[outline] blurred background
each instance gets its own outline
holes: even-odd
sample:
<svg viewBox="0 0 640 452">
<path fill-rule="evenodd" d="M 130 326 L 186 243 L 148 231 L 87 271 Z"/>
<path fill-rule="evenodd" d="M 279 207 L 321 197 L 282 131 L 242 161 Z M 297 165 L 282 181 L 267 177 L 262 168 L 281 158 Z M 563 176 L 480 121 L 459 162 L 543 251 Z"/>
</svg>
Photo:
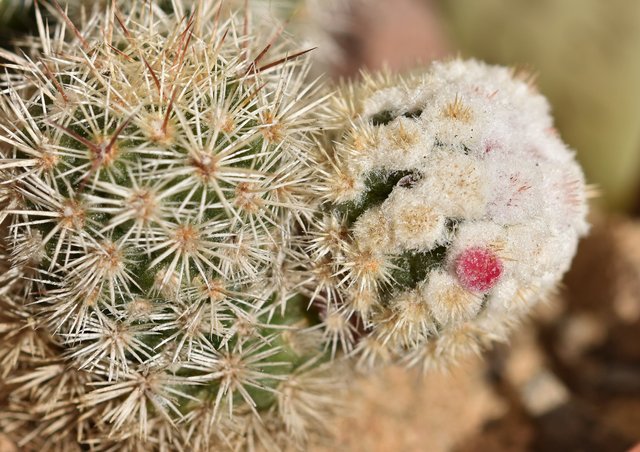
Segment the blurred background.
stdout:
<svg viewBox="0 0 640 452">
<path fill-rule="evenodd" d="M 592 202 L 592 234 L 582 242 L 573 267 L 553 300 L 541 307 L 533 319 L 515 331 L 511 341 L 444 374 L 417 375 L 395 368 L 378 377 L 362 377 L 358 390 L 347 403 L 352 408 L 335 424 L 341 451 L 640 451 L 640 223 L 636 217 L 640 212 L 640 1 L 630 0 L 248 0 L 266 23 L 288 20 L 288 33 L 303 46 L 318 46 L 314 53 L 317 74 L 327 74 L 334 78 L 357 77 L 361 68 L 376 69 L 385 66 L 401 71 L 426 65 L 433 59 L 457 56 L 477 58 L 531 72 L 541 92 L 549 98 L 560 134 L 577 153 L 589 181 L 601 194 Z M 7 47 L 34 28 L 31 2 L 0 0 L 0 46 Z M 82 10 L 98 2 L 74 0 L 69 7 L 82 19 Z M 318 437 L 314 451 L 336 450 L 336 445 Z M 225 0 L 228 8 L 243 7 L 245 0 Z M 0 452 L 4 448 L 0 431 Z"/>
</svg>

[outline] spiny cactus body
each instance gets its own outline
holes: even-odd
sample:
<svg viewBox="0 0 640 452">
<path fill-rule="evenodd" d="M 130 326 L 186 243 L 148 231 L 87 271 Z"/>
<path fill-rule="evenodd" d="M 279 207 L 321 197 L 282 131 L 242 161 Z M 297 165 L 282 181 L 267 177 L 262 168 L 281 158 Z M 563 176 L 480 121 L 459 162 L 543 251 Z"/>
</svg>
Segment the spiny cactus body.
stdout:
<svg viewBox="0 0 640 452">
<path fill-rule="evenodd" d="M 492 67 L 472 60 L 435 63 L 427 73 L 408 77 L 366 76 L 362 82 L 346 86 L 336 101 L 332 136 L 320 149 L 324 163 L 321 170 L 324 214 L 308 245 L 315 264 L 318 297 L 332 300 L 332 308 L 350 333 L 341 335 L 345 349 L 354 349 L 363 364 L 398 359 L 424 368 L 449 362 L 464 350 L 476 350 L 487 342 L 504 337 L 509 327 L 557 285 L 575 253 L 578 238 L 587 231 L 584 178 L 575 158 L 555 133 L 547 102 L 531 85 L 504 68 Z"/>
<path fill-rule="evenodd" d="M 218 450 L 304 444 L 308 432 L 322 427 L 346 373 L 328 367 L 328 357 L 352 352 L 364 366 L 396 360 L 424 368 L 446 364 L 463 352 L 504 337 L 509 327 L 557 284 L 587 228 L 584 179 L 571 153 L 553 131 L 546 100 L 507 70 L 463 61 L 435 64 L 427 74 L 408 77 L 366 76 L 362 83 L 348 85 L 331 101 L 332 115 L 308 79 L 304 51 L 277 44 L 281 30 L 251 30 L 248 14 L 228 19 L 217 1 L 110 3 L 102 13 L 90 12 L 78 27 L 54 1 L 49 10 L 60 16 L 54 27 L 38 16 L 39 42 L 26 54 L 7 54 L 9 71 L 2 77 L 0 220 L 5 223 L 0 262 L 9 264 L 0 280 L 0 427 L 28 449 L 91 450 Z"/>
<path fill-rule="evenodd" d="M 0 200 L 8 225 L 4 242 L 11 267 L 2 278 L 0 356 L 2 393 L 9 394 L 0 413 L 0 429 L 20 438 L 20 447 L 37 448 L 116 450 L 197 450 L 261 445 L 273 449 L 283 437 L 294 443 L 321 424 L 323 410 L 331 399 L 320 394 L 339 389 L 338 377 L 324 374 L 322 336 L 310 329 L 305 300 L 295 296 L 302 256 L 292 251 L 299 225 L 310 219 L 309 195 L 311 111 L 317 106 L 316 85 L 305 80 L 307 66 L 299 51 L 278 43 L 278 33 L 250 29 L 244 18 L 223 19 L 216 2 L 172 2 L 171 13 L 152 2 L 131 2 L 124 11 L 109 8 L 88 20 L 88 29 L 78 28 L 64 14 L 51 34 L 40 16 L 40 53 L 34 56 L 9 55 L 11 73 L 4 78 Z"/>
</svg>

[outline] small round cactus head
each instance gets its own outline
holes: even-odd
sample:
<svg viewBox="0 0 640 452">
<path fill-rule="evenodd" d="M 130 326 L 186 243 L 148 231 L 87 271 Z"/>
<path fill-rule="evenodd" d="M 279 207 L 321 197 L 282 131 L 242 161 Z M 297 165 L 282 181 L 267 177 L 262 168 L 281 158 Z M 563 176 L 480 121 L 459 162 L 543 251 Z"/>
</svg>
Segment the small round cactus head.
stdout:
<svg viewBox="0 0 640 452">
<path fill-rule="evenodd" d="M 214 450 L 274 446 L 278 440 L 303 441 L 308 431 L 319 427 L 343 373 L 325 374 L 322 338 L 306 311 L 307 300 L 295 295 L 304 256 L 293 251 L 301 225 L 310 222 L 309 180 L 314 112 L 320 104 L 315 83 L 307 81 L 306 50 L 293 47 L 275 30 L 252 29 L 248 13 L 235 18 L 220 14 L 219 1 L 175 2 L 111 2 L 106 9 L 88 18 L 86 28 L 75 24 L 54 1 L 49 7 L 60 16 L 55 27 L 38 15 L 39 44 L 30 55 L 5 53 L 10 71 L 2 77 L 0 187 L 4 242 L 10 266 L 0 279 L 0 386 L 9 388 L 0 403 L 0 429 L 21 439 L 20 447 L 107 450 Z"/>
<path fill-rule="evenodd" d="M 583 174 L 572 153 L 555 133 L 547 102 L 525 78 L 508 69 L 471 61 L 456 60 L 434 64 L 426 73 L 403 77 L 365 74 L 363 81 L 345 86 L 335 100 L 330 136 L 320 147 L 323 214 L 310 237 L 308 248 L 313 258 L 319 295 L 355 334 L 342 334 L 344 348 L 354 349 L 364 364 L 397 359 L 424 367 L 445 364 L 465 350 L 476 350 L 491 340 L 504 338 L 508 328 L 558 284 L 574 255 L 579 237 L 586 233 L 586 193 Z"/>
</svg>

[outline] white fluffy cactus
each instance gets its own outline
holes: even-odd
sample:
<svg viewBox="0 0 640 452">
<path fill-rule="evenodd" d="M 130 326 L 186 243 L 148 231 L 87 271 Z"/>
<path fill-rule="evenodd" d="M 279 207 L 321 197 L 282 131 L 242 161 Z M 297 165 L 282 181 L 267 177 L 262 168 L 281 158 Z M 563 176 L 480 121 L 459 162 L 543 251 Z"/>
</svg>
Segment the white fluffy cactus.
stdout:
<svg viewBox="0 0 640 452">
<path fill-rule="evenodd" d="M 223 19 L 215 1 L 175 2 L 161 8 L 153 1 L 130 2 L 124 11 L 110 8 L 88 19 L 86 28 L 78 27 L 59 10 L 59 24 L 50 28 L 39 15 L 40 46 L 27 56 L 7 53 L 9 72 L 2 77 L 2 144 L 0 200 L 7 225 L 3 240 L 10 266 L 0 281 L 0 430 L 13 436 L 25 450 L 213 450 L 262 446 L 274 450 L 282 439 L 294 444 L 323 423 L 325 409 L 334 399 L 341 373 L 325 374 L 322 339 L 306 312 L 307 302 L 295 293 L 302 256 L 292 251 L 301 224 L 310 220 L 309 198 L 311 113 L 322 99 L 315 97 L 316 85 L 305 80 L 307 66 L 300 50 L 281 45 L 278 30 L 252 30 L 245 17 Z"/>
<path fill-rule="evenodd" d="M 331 134 L 320 149 L 324 162 L 320 171 L 323 182 L 322 218 L 307 246 L 315 266 L 315 297 L 328 304 L 328 315 L 334 316 L 335 336 L 347 351 L 353 350 L 365 366 L 396 359 L 423 368 L 445 365 L 465 351 L 475 351 L 490 341 L 504 338 L 510 326 L 557 285 L 574 255 L 579 237 L 587 232 L 584 176 L 572 153 L 555 133 L 546 100 L 529 83 L 509 69 L 489 66 L 477 61 L 453 61 L 434 64 L 427 73 L 406 77 L 364 75 L 364 81 L 346 86 L 336 100 Z"/>
</svg>

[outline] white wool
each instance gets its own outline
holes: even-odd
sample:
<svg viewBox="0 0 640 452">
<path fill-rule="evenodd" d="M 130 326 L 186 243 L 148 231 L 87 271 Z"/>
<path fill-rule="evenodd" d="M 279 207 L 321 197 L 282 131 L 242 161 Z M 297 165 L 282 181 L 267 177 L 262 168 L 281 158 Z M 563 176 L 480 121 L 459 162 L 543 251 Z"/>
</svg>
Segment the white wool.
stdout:
<svg viewBox="0 0 640 452">
<path fill-rule="evenodd" d="M 461 323 L 471 318 L 480 311 L 482 303 L 482 296 L 467 291 L 460 285 L 456 279 L 447 272 L 442 270 L 435 270 L 430 273 L 425 283 L 421 286 L 420 291 L 425 300 L 435 320 L 442 325 L 453 325 Z"/>
<path fill-rule="evenodd" d="M 498 224 L 488 221 L 471 221 L 462 223 L 458 226 L 455 239 L 449 248 L 448 255 L 453 259 L 464 250 L 471 248 L 486 248 L 493 249 L 501 254 L 507 239 L 505 228 Z"/>
<path fill-rule="evenodd" d="M 426 167 L 423 179 L 416 189 L 416 194 L 423 199 L 432 199 L 440 211 L 451 218 L 461 218 L 472 219 L 484 217 L 486 210 L 487 188 L 487 178 L 484 173 L 484 169 L 477 158 L 455 150 L 449 150 L 443 151 L 438 149 L 432 152 L 425 161 Z"/>
<path fill-rule="evenodd" d="M 579 238 L 587 232 L 587 193 L 583 172 L 575 160 L 575 153 L 562 142 L 554 128 L 548 103 L 524 77 L 507 68 L 490 66 L 477 61 L 435 62 L 428 72 L 406 77 L 370 77 L 360 86 L 351 122 L 340 132 L 335 149 L 346 170 L 358 179 L 357 192 L 373 178 L 402 173 L 397 183 L 373 202 L 353 225 L 350 237 L 356 247 L 375 250 L 387 256 L 390 271 L 396 264 L 412 267 L 399 269 L 415 277 L 421 256 L 429 267 L 416 283 L 429 308 L 429 314 L 437 325 L 439 337 L 453 337 L 473 348 L 473 343 L 503 338 L 510 327 L 558 284 L 575 254 Z M 389 322 L 380 327 L 371 316 L 372 331 L 392 331 L 380 339 L 396 335 L 407 338 L 406 321 L 401 326 L 394 324 L 393 317 L 383 316 Z M 359 135 L 376 136 L 356 153 L 345 153 L 340 143 Z M 383 302 L 395 310 L 399 295 Z M 394 273 L 390 272 L 384 284 L 393 284 Z"/>
<path fill-rule="evenodd" d="M 382 211 L 384 216 L 389 219 L 389 223 L 396 245 L 405 250 L 413 250 L 430 249 L 444 241 L 446 232 L 445 224 L 446 218 L 435 204 L 424 203 L 422 199 L 416 199 L 409 190 L 396 187 L 391 195 L 383 204 Z"/>
<path fill-rule="evenodd" d="M 388 111 L 392 118 L 387 124 L 377 124 L 378 137 L 362 158 L 354 159 L 352 172 L 361 182 L 373 171 L 414 170 L 422 177 L 408 190 L 396 188 L 383 205 L 391 224 L 401 220 L 392 218 L 402 210 L 392 204 L 423 203 L 448 218 L 454 219 L 464 226 L 470 220 L 484 222 L 490 231 L 515 226 L 538 224 L 527 229 L 532 233 L 539 229 L 542 234 L 533 234 L 533 245 L 541 245 L 550 230 L 563 248 L 574 249 L 577 237 L 587 231 L 584 175 L 574 160 L 574 154 L 555 134 L 547 100 L 507 68 L 489 66 L 477 61 L 434 62 L 430 71 L 392 86 L 388 81 L 380 88 L 369 87 L 361 93 L 362 116 L 352 124 L 353 130 L 363 126 L 377 114 Z M 396 238 L 404 249 L 415 249 L 418 243 L 440 245 L 442 240 L 406 238 L 401 235 Z M 567 265 L 530 262 L 536 275 L 553 268 L 557 273 L 553 279 L 558 280 Z M 475 231 L 476 241 L 482 241 L 483 231 Z M 560 253 L 568 261 L 569 251 Z M 457 236 L 464 236 L 462 226 Z"/>
<path fill-rule="evenodd" d="M 367 211 L 360 216 L 353 226 L 353 233 L 356 240 L 360 243 L 363 248 L 375 249 L 381 251 L 392 251 L 395 244 L 393 236 L 393 229 L 391 223 L 380 207 L 376 207 Z"/>
</svg>

